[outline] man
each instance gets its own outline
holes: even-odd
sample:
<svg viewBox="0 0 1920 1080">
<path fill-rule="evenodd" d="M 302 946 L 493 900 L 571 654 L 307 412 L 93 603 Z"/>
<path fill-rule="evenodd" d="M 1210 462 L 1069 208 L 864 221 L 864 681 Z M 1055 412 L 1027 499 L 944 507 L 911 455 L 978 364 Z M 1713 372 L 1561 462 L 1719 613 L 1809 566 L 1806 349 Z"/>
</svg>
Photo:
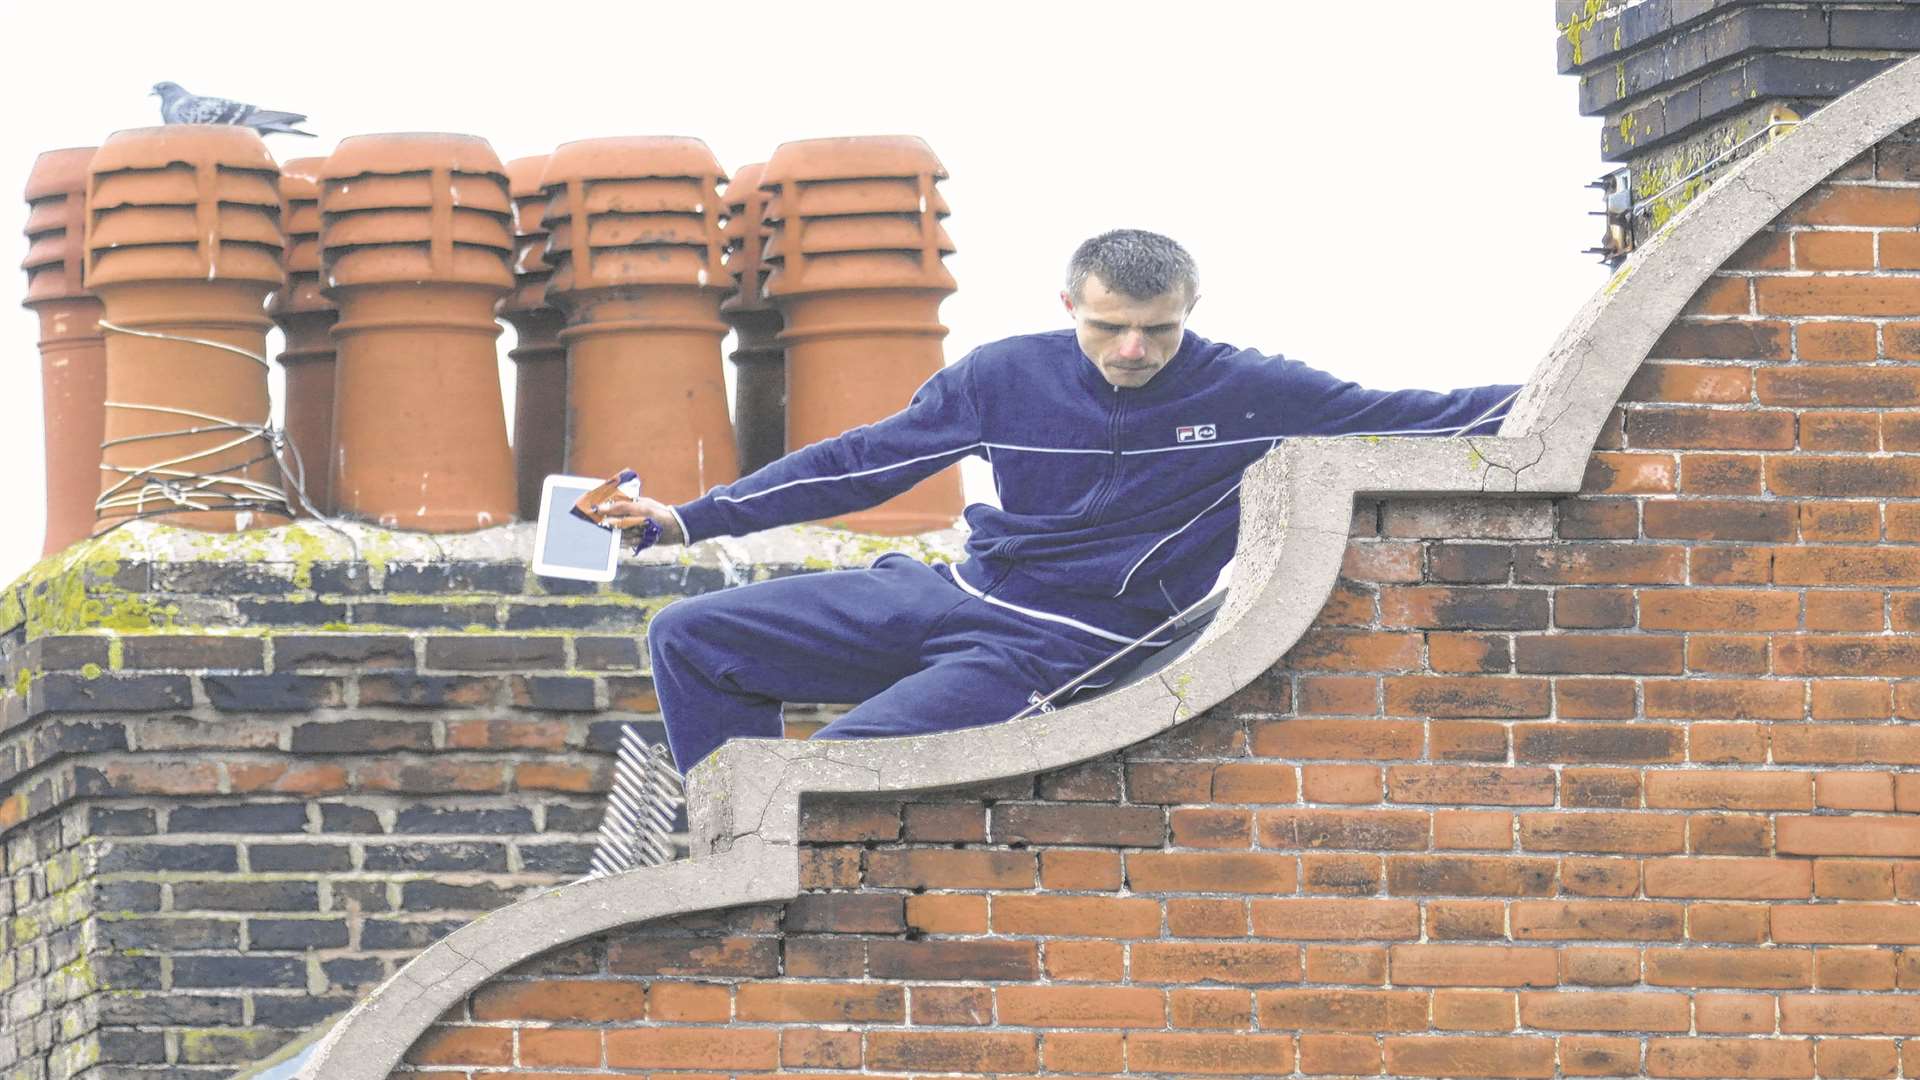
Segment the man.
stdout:
<svg viewBox="0 0 1920 1080">
<path fill-rule="evenodd" d="M 834 516 L 877 504 L 970 454 L 991 462 L 1001 507 L 967 506 L 967 560 L 931 567 L 900 554 L 884 556 L 868 569 L 789 577 L 683 600 L 661 609 L 647 631 L 655 682 L 676 764 L 684 773 L 731 737 L 779 737 L 782 701 L 860 704 L 814 737 L 898 736 L 1003 722 L 1207 594 L 1236 547 L 1240 472 L 1288 436 L 1491 433 L 1516 387 L 1491 386 L 1445 393 L 1372 391 L 1285 359 L 1207 341 L 1183 329 L 1199 293 L 1193 259 L 1170 238 L 1134 229 L 1095 236 L 1075 251 L 1062 299 L 1074 329 L 1013 337 L 981 347 L 927 380 L 902 412 L 789 454 L 755 473 L 675 508 L 647 499 L 609 504 L 615 517 L 652 519 L 668 542 L 690 542 Z"/>
</svg>

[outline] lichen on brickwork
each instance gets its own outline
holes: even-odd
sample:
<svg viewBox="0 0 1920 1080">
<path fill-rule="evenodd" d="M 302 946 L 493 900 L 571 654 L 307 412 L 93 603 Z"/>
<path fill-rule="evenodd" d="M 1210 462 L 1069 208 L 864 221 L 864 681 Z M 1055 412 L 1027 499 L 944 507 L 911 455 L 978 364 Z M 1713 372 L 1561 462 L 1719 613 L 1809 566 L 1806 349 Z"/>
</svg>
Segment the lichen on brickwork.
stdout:
<svg viewBox="0 0 1920 1080">
<path fill-rule="evenodd" d="M 1581 7 L 1557 28 L 1570 45 L 1572 64 L 1577 67 L 1584 63 L 1584 48 L 1582 37 L 1617 5 L 1618 0 L 1582 0 Z M 1620 43 L 1620 29 L 1616 25 L 1613 46 L 1618 49 Z"/>
</svg>

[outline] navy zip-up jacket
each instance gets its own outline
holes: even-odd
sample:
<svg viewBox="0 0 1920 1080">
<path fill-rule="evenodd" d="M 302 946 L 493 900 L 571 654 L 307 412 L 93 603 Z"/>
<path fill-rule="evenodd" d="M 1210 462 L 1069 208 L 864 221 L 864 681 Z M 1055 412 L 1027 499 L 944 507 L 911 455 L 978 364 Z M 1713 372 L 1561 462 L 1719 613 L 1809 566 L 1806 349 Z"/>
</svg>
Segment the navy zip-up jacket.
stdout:
<svg viewBox="0 0 1920 1080">
<path fill-rule="evenodd" d="M 1297 362 L 1212 342 L 1187 331 L 1175 356 L 1144 387 L 1119 388 L 1109 384 L 1080 349 L 1071 329 L 1009 338 L 980 347 L 923 383 L 903 412 L 795 451 L 740 480 L 675 508 L 690 542 L 836 516 L 877 504 L 968 455 L 989 459 L 1002 506 L 968 505 L 968 558 L 952 570 L 958 586 L 987 600 L 1120 642 L 1136 638 L 1207 593 L 1236 548 L 1241 471 L 1289 436 L 1451 434 L 1472 423 L 1470 434 L 1491 434 L 1504 415 L 1511 384 L 1440 392 L 1368 390 Z"/>
</svg>

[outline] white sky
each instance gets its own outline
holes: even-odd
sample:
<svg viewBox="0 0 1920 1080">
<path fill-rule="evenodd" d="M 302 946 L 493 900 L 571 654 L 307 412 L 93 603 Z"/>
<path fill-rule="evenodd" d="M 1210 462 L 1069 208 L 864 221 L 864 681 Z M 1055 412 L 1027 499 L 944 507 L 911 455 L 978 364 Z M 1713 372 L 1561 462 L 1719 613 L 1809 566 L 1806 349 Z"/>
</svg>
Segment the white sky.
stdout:
<svg viewBox="0 0 1920 1080">
<path fill-rule="evenodd" d="M 113 130 L 158 123 L 154 81 L 309 114 L 317 139 L 269 138 L 277 158 L 324 154 L 346 134 L 422 130 L 482 134 L 505 161 L 582 137 L 677 133 L 704 138 L 726 168 L 763 160 L 780 141 L 829 135 L 911 133 L 927 139 L 948 167 L 958 293 L 944 304 L 950 359 L 985 339 L 1067 325 L 1056 298 L 1065 258 L 1083 237 L 1118 225 L 1162 230 L 1187 244 L 1202 268 L 1202 300 L 1189 325 L 1203 336 L 1288 355 L 1379 388 L 1522 381 L 1604 273 L 1582 250 L 1596 240 L 1597 124 L 1576 114 L 1574 79 L 1555 74 L 1551 9 L 1536 0 L 1465 6 L 1443 18 L 1428 0 L 1130 3 L 971 2 L 967 4 L 785 2 L 523 4 L 340 0 L 312 3 L 99 1 L 87 6 L 0 0 L 0 39 L 13 43 L 0 70 L 0 182 L 22 224 L 24 176 L 41 149 L 96 144 Z M 37 560 L 43 536 L 44 478 L 35 317 L 10 305 L 0 317 L 0 584 Z M 17 268 L 25 245 L 15 226 L 0 230 L 0 263 Z"/>
</svg>

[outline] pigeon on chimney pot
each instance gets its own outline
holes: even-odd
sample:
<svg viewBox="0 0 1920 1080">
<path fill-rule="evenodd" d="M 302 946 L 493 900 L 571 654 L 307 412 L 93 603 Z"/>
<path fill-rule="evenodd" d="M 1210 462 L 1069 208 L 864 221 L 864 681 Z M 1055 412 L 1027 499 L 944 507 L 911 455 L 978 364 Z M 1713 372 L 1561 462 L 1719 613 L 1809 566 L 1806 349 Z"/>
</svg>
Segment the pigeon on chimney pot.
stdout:
<svg viewBox="0 0 1920 1080">
<path fill-rule="evenodd" d="M 151 94 L 161 98 L 161 114 L 166 124 L 225 124 L 251 127 L 261 134 L 282 133 L 313 137 L 312 133 L 297 129 L 293 125 L 308 119 L 304 114 L 262 109 L 250 104 L 223 98 L 194 95 L 174 82 L 160 82 L 153 86 Z"/>
</svg>

